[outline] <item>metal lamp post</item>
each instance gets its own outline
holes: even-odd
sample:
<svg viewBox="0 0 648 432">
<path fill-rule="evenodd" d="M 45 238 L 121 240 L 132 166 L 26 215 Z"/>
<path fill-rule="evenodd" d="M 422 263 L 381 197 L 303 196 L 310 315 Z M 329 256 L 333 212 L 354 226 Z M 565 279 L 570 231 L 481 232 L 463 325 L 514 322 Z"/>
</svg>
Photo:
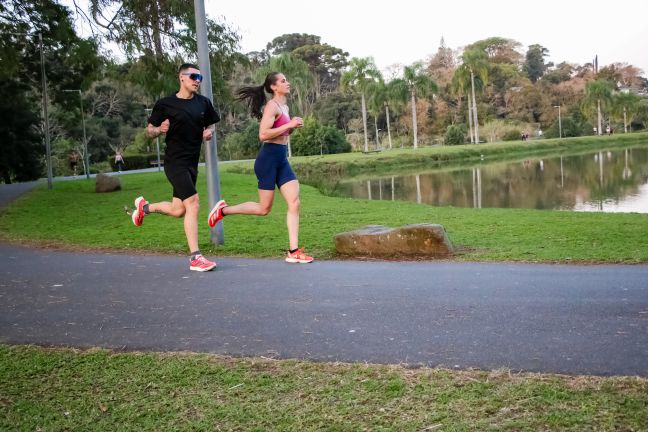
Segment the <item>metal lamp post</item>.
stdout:
<svg viewBox="0 0 648 432">
<path fill-rule="evenodd" d="M 213 100 L 211 78 L 211 74 L 209 52 L 206 23 L 204 0 L 194 0 L 194 8 L 196 27 L 196 34 L 198 50 L 198 59 L 199 67 L 204 78 L 201 87 L 201 94 L 206 97 L 211 101 Z M 208 192 L 209 208 L 212 208 L 220 198 L 220 181 L 218 169 L 218 158 L 217 147 L 216 134 L 215 130 L 212 139 L 206 145 L 205 151 L 207 186 Z M 223 223 L 219 222 L 211 231 L 211 237 L 212 243 L 219 245 L 224 244 L 224 236 Z"/>
<path fill-rule="evenodd" d="M 89 157 L 87 144 L 88 144 L 86 133 L 86 129 L 82 101 L 82 93 L 80 89 L 72 89 L 68 90 L 62 90 L 65 92 L 78 92 L 80 100 L 81 117 L 82 121 L 83 135 L 84 161 L 84 165 L 86 177 L 88 179 L 90 178 L 89 167 Z"/>
<path fill-rule="evenodd" d="M 44 129 L 46 150 L 47 179 L 48 189 L 52 189 L 53 185 L 53 173 L 51 159 L 51 149 L 50 136 L 48 112 L 47 81 L 46 79 L 45 64 L 43 42 L 42 33 L 38 32 L 41 67 L 41 71 L 43 114 Z M 31 36 L 34 34 L 26 33 L 9 32 L 9 34 L 21 36 Z"/>
<path fill-rule="evenodd" d="M 561 105 L 556 105 L 558 106 L 554 106 L 554 108 L 558 108 L 558 112 L 559 128 L 559 138 L 562 138 L 562 133 L 561 116 Z"/>
</svg>

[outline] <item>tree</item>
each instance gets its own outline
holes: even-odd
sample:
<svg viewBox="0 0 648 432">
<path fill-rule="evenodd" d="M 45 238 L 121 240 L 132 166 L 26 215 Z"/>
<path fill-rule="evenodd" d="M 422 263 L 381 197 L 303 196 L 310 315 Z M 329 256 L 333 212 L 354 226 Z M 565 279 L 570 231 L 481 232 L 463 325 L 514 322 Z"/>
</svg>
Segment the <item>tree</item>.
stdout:
<svg viewBox="0 0 648 432">
<path fill-rule="evenodd" d="M 638 90 L 642 87 L 642 71 L 638 68 L 626 63 L 613 63 L 600 69 L 597 78 L 600 79 L 606 79 L 615 83 L 624 88 L 632 88 Z"/>
<path fill-rule="evenodd" d="M 457 84 L 462 87 L 466 86 L 463 84 L 469 75 L 472 100 L 472 117 L 475 134 L 475 143 L 480 143 L 479 132 L 479 124 L 475 92 L 476 90 L 475 85 L 476 77 L 481 89 L 486 85 L 488 77 L 488 63 L 486 55 L 483 51 L 477 49 L 463 51 L 462 57 L 462 63 L 457 72 L 459 75 Z"/>
<path fill-rule="evenodd" d="M 7 115 L 3 116 L 2 140 L 3 180 L 34 180 L 42 175 L 44 148 L 43 142 L 38 137 L 38 132 L 45 133 L 44 117 L 38 115 L 42 112 L 41 60 L 38 33 L 42 34 L 43 50 L 47 77 L 48 115 L 51 130 L 54 123 L 53 108 L 61 106 L 66 109 L 78 105 L 78 99 L 62 90 L 85 88 L 94 80 L 102 63 L 94 40 L 80 38 L 75 34 L 69 10 L 56 2 L 48 0 L 29 2 L 5 0 L 0 5 L 0 83 L 0 97 L 6 105 Z"/>
<path fill-rule="evenodd" d="M 370 112 L 374 118 L 376 146 L 377 150 L 381 148 L 379 137 L 378 118 L 382 112 L 383 109 L 386 105 L 388 97 L 387 91 L 387 87 L 383 81 L 378 81 L 376 82 L 370 83 L 367 89 L 368 97 L 367 104 Z M 392 147 L 391 136 L 389 136 L 390 149 Z"/>
<path fill-rule="evenodd" d="M 465 47 L 464 53 L 474 51 L 479 52 L 484 55 L 489 63 L 500 63 L 519 64 L 522 56 L 517 50 L 521 45 L 520 43 L 514 40 L 500 37 L 492 37 L 478 41 Z"/>
<path fill-rule="evenodd" d="M 284 34 L 275 38 L 269 43 L 267 44 L 266 49 L 271 55 L 277 55 L 291 52 L 300 47 L 310 45 L 320 45 L 320 36 L 302 33 L 303 34 L 295 33 L 291 34 Z"/>
<path fill-rule="evenodd" d="M 343 73 L 341 81 L 342 87 L 350 90 L 361 95 L 361 106 L 363 119 L 364 139 L 364 151 L 367 152 L 368 148 L 366 103 L 365 94 L 369 83 L 382 80 L 381 75 L 374 63 L 373 58 L 367 57 L 365 58 L 352 58 L 348 70 Z"/>
<path fill-rule="evenodd" d="M 195 18 L 192 3 L 186 0 L 89 0 L 89 12 L 93 28 L 102 30 L 106 39 L 117 44 L 123 49 L 133 66 L 129 72 L 128 78 L 144 87 L 151 98 L 156 99 L 175 90 L 178 85 L 176 75 L 177 67 L 182 63 L 196 59 L 197 45 L 195 33 Z M 225 83 L 237 63 L 245 62 L 248 58 L 237 52 L 240 36 L 226 24 L 207 19 L 206 25 L 211 69 L 211 78 L 215 100 L 228 100 L 231 93 Z M 77 6 L 78 13 L 82 16 L 88 16 Z"/>
<path fill-rule="evenodd" d="M 612 110 L 614 115 L 618 117 L 622 117 L 624 126 L 624 133 L 628 133 L 628 125 L 632 120 L 633 117 L 638 113 L 641 99 L 636 95 L 628 91 L 624 92 L 621 92 L 613 96 L 612 101 Z"/>
<path fill-rule="evenodd" d="M 317 100 L 313 107 L 313 111 L 322 124 L 333 125 L 342 130 L 348 133 L 348 123 L 353 119 L 357 119 L 361 117 L 359 99 L 359 95 L 340 92 L 334 92 L 328 94 Z"/>
<path fill-rule="evenodd" d="M 416 97 L 426 97 L 438 90 L 436 83 L 423 71 L 423 66 L 420 62 L 403 68 L 403 78 L 394 80 L 393 88 L 397 97 L 402 101 L 409 97 L 411 101 L 412 115 L 413 145 L 414 149 L 418 147 L 417 134 L 418 130 L 416 116 Z"/>
<path fill-rule="evenodd" d="M 348 65 L 348 53 L 338 48 L 325 44 L 312 44 L 302 46 L 291 51 L 292 56 L 307 63 L 316 80 L 315 91 L 316 98 L 319 98 L 323 89 L 331 91 L 337 88 L 341 74 L 341 70 Z"/>
<path fill-rule="evenodd" d="M 296 114 L 306 117 L 312 113 L 312 108 L 313 100 L 312 96 L 315 80 L 309 69 L 307 64 L 303 61 L 295 58 L 290 54 L 282 54 L 277 56 L 271 57 L 267 65 L 257 70 L 257 81 L 263 82 L 267 74 L 271 72 L 279 72 L 283 73 L 291 84 L 291 95 L 297 100 Z"/>
<path fill-rule="evenodd" d="M 523 67 L 524 71 L 532 82 L 534 83 L 543 76 L 544 73 L 548 66 L 544 62 L 544 58 L 549 55 L 549 50 L 539 44 L 529 45 L 526 55 L 526 59 Z"/>
<path fill-rule="evenodd" d="M 467 109 L 468 128 L 470 137 L 470 143 L 474 143 L 472 104 L 470 94 L 468 90 L 471 86 L 470 73 L 469 69 L 463 65 L 456 69 L 452 79 L 452 85 L 451 83 L 452 92 L 457 96 L 458 100 L 457 107 L 458 105 L 458 111 L 461 112 L 461 104 L 463 96 L 466 95 L 468 104 Z"/>
<path fill-rule="evenodd" d="M 304 120 L 304 126 L 296 130 L 291 137 L 296 155 L 334 154 L 335 153 L 349 152 L 351 147 L 340 130 L 333 126 L 321 125 L 314 117 L 310 116 Z"/>
<path fill-rule="evenodd" d="M 547 70 L 544 75 L 543 80 L 547 81 L 553 84 L 558 84 L 570 80 L 574 71 L 574 66 L 566 62 L 562 62 L 554 68 L 550 68 L 549 64 Z"/>
<path fill-rule="evenodd" d="M 5 97 L 0 97 L 0 136 L 0 179 L 7 184 L 16 181 L 26 181 L 39 178 L 43 171 L 43 161 L 44 147 L 37 132 L 36 126 L 39 122 L 37 104 L 28 97 L 28 90 L 26 85 L 18 81 L 0 80 L 0 95 L 12 94 L 11 98 Z"/>
<path fill-rule="evenodd" d="M 437 53 L 431 58 L 427 67 L 427 71 L 431 78 L 441 87 L 445 87 L 451 84 L 454 71 L 456 67 L 455 55 L 451 49 L 445 46 L 444 40 L 442 37 Z"/>
<path fill-rule="evenodd" d="M 611 81 L 603 79 L 598 79 L 598 80 L 586 82 L 586 93 L 584 101 L 584 108 L 587 112 L 591 112 L 594 105 L 596 106 L 597 118 L 597 134 L 602 135 L 602 117 L 601 110 L 608 107 L 611 101 L 614 85 Z"/>
<path fill-rule="evenodd" d="M 465 126 L 461 125 L 449 125 L 444 136 L 444 145 L 459 145 L 465 143 Z"/>
<path fill-rule="evenodd" d="M 142 54 L 148 57 L 154 57 L 156 63 L 160 63 L 167 57 L 167 53 L 177 51 L 180 46 L 181 32 L 176 29 L 187 24 L 193 20 L 194 9 L 184 0 L 132 0 L 124 2 L 117 0 L 89 0 L 89 11 L 93 24 L 103 30 L 108 41 L 114 42 L 121 46 L 129 57 L 136 57 Z M 84 12 L 77 5 L 77 11 L 85 17 Z"/>
</svg>

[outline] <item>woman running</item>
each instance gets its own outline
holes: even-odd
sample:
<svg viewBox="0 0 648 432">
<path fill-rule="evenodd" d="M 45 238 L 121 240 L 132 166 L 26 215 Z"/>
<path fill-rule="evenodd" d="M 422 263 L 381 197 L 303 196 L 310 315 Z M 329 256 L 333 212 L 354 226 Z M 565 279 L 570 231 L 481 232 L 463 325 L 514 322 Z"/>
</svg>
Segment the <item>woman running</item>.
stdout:
<svg viewBox="0 0 648 432">
<path fill-rule="evenodd" d="M 289 242 L 289 247 L 285 261 L 289 263 L 311 263 L 313 258 L 305 254 L 303 248 L 299 248 L 298 239 L 300 203 L 299 194 L 299 183 L 287 159 L 287 146 L 289 134 L 295 129 L 303 126 L 303 120 L 299 117 L 289 118 L 287 96 L 290 92 L 290 84 L 282 73 L 272 72 L 266 76 L 264 83 L 259 86 L 243 87 L 237 91 L 238 100 L 247 102 L 253 117 L 260 119 L 259 138 L 262 144 L 254 165 L 254 170 L 258 180 L 259 202 L 247 202 L 229 207 L 224 200 L 219 201 L 210 212 L 208 219 L 209 226 L 213 228 L 224 216 L 239 214 L 265 216 L 271 211 L 275 193 L 275 186 L 278 187 L 287 204 L 287 223 Z M 266 100 L 266 92 L 272 96 L 270 100 Z"/>
</svg>

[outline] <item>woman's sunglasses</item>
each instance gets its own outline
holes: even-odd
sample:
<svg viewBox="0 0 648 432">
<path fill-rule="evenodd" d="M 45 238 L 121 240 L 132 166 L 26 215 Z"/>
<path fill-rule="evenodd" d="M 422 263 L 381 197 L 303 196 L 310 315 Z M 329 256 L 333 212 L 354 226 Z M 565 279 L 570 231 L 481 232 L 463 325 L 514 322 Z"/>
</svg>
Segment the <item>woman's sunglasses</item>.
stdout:
<svg viewBox="0 0 648 432">
<path fill-rule="evenodd" d="M 189 77 L 190 79 L 196 81 L 202 82 L 203 78 L 203 75 L 199 73 L 182 73 L 182 75 L 190 76 Z"/>
</svg>

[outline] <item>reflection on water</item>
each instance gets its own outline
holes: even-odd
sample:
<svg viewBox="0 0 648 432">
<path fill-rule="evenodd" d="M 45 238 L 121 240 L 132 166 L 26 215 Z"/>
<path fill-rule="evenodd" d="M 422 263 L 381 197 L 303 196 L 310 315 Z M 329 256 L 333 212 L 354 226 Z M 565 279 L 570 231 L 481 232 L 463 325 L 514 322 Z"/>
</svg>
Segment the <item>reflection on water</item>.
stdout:
<svg viewBox="0 0 648 432">
<path fill-rule="evenodd" d="M 493 163 L 469 169 L 460 169 L 449 171 L 436 171 L 410 175 L 387 177 L 358 181 L 343 181 L 336 187 L 336 193 L 346 196 L 376 200 L 407 200 L 436 206 L 555 209 L 581 211 L 632 212 L 648 213 L 648 147 L 599 152 L 583 155 L 558 157 L 550 159 L 532 159 L 514 163 Z"/>
</svg>

